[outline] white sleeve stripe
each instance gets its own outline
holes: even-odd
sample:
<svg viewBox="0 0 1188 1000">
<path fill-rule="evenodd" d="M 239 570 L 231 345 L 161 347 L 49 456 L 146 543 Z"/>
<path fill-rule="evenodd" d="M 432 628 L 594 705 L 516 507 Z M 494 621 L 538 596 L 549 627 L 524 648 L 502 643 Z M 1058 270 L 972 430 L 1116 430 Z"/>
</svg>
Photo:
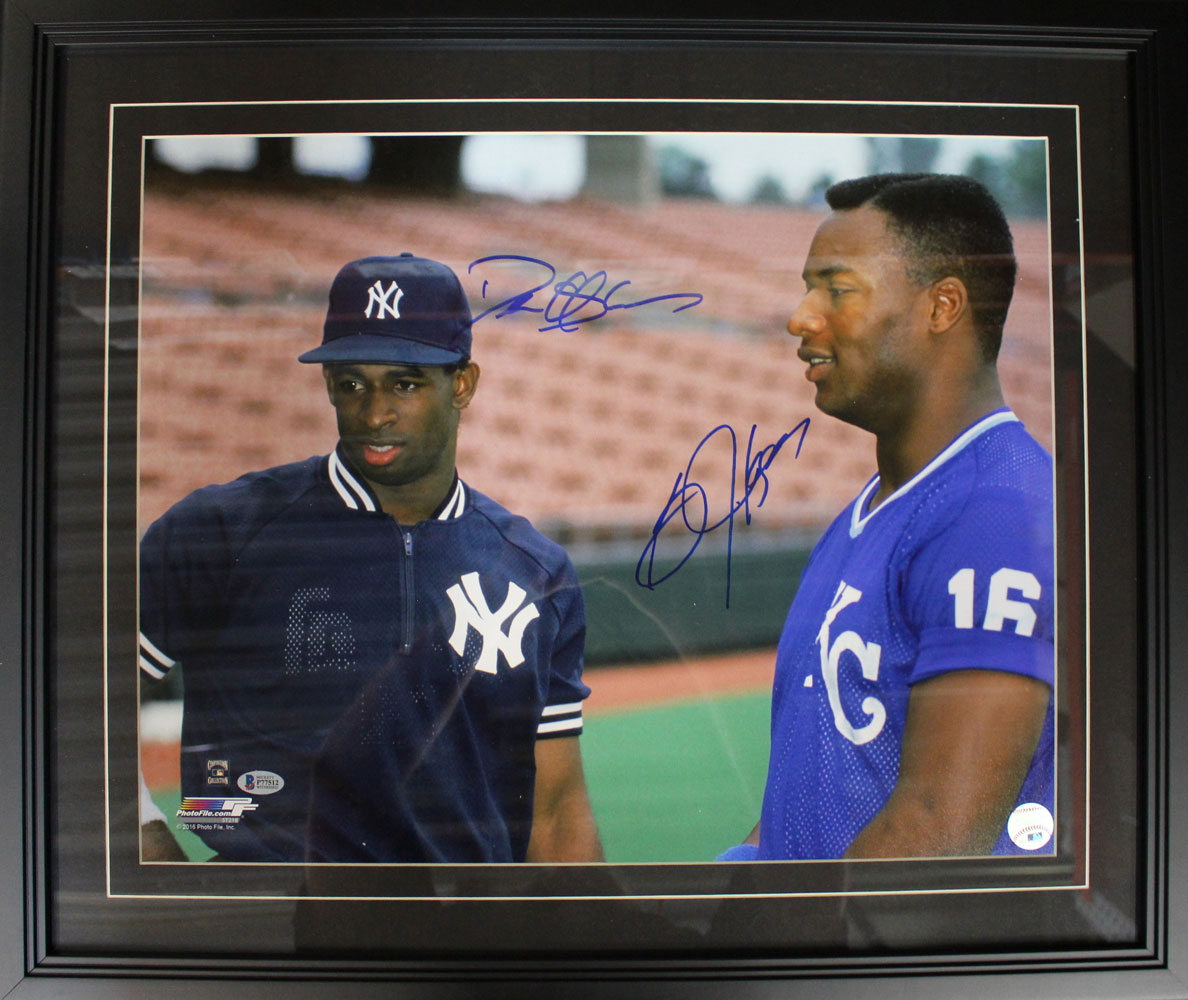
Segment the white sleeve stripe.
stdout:
<svg viewBox="0 0 1188 1000">
<path fill-rule="evenodd" d="M 139 632 L 139 646 L 140 650 L 138 659 L 140 667 L 144 672 L 155 679 L 163 679 L 172 667 L 176 666 L 176 661 L 162 652 L 144 633 Z"/>
<path fill-rule="evenodd" d="M 582 702 L 553 705 L 545 707 L 542 713 L 542 717 L 546 717 L 577 712 L 580 713 L 582 708 Z"/>
<path fill-rule="evenodd" d="M 141 631 L 139 634 L 139 642 L 141 650 L 154 660 L 160 667 L 167 670 L 175 665 L 176 661 L 165 654 Z"/>
<path fill-rule="evenodd" d="M 574 730 L 580 730 L 582 727 L 582 720 L 579 716 L 574 718 L 565 719 L 539 724 L 537 731 L 538 735 L 542 735 L 555 732 Z"/>
<path fill-rule="evenodd" d="M 165 677 L 167 670 L 160 669 L 149 661 L 144 655 L 139 656 L 139 664 L 141 669 L 152 677 L 159 680 Z"/>
</svg>

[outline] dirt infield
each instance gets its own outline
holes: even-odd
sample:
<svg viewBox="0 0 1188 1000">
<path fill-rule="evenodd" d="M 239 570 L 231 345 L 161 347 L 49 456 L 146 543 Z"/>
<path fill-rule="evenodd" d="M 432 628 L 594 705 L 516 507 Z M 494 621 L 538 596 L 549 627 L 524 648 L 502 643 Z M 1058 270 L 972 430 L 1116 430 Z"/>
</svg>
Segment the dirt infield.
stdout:
<svg viewBox="0 0 1188 1000">
<path fill-rule="evenodd" d="M 774 671 L 775 649 L 696 659 L 587 669 L 583 676 L 592 691 L 583 710 L 587 714 L 627 709 L 661 702 L 700 698 L 751 691 L 770 690 Z"/>
<path fill-rule="evenodd" d="M 177 786 L 179 782 L 180 766 L 180 747 L 178 741 L 163 742 L 152 740 L 143 740 L 140 747 L 141 769 L 145 782 L 150 789 L 168 788 Z"/>
</svg>

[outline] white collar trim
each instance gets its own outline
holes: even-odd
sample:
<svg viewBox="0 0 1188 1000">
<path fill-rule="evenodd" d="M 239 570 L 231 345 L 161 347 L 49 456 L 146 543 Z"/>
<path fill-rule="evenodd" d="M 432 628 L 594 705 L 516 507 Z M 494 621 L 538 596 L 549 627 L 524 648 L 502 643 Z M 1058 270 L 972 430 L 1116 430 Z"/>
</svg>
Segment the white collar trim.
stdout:
<svg viewBox="0 0 1188 1000">
<path fill-rule="evenodd" d="M 458 478 L 455 490 L 436 518 L 443 521 L 460 517 L 466 508 L 466 493 L 463 482 Z"/>
<path fill-rule="evenodd" d="M 1009 410 L 1000 410 L 990 414 L 964 431 L 912 478 L 888 497 L 872 511 L 863 516 L 862 512 L 868 499 L 877 488 L 880 481 L 877 473 L 869 482 L 852 506 L 849 533 L 851 538 L 855 538 L 860 534 L 869 520 L 896 500 L 905 495 L 924 479 L 960 452 L 974 440 L 992 428 L 1002 424 L 1019 421 L 1016 415 Z"/>
<path fill-rule="evenodd" d="M 328 461 L 328 470 L 332 486 L 348 508 L 356 510 L 361 509 L 373 512 L 377 511 L 378 507 L 369 489 L 355 477 L 336 452 L 331 452 Z"/>
<path fill-rule="evenodd" d="M 328 456 L 328 472 L 331 484 L 343 502 L 349 509 L 375 512 L 379 510 L 378 503 L 368 486 L 360 481 L 335 451 Z M 459 478 L 452 493 L 435 519 L 443 521 L 461 517 L 467 506 L 467 496 L 465 486 Z"/>
</svg>

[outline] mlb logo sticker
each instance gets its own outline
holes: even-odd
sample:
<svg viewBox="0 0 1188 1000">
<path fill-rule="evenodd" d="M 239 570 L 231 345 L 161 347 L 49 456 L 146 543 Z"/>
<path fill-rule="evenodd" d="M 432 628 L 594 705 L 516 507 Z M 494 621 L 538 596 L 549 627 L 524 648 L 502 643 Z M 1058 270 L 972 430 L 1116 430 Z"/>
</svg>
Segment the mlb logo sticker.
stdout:
<svg viewBox="0 0 1188 1000">
<path fill-rule="evenodd" d="M 207 774 L 206 783 L 210 785 L 226 785 L 229 783 L 228 774 L 228 763 L 227 759 L 215 760 L 208 759 L 206 763 Z"/>
<path fill-rule="evenodd" d="M 1051 812 L 1042 804 L 1030 802 L 1018 806 L 1009 817 L 1007 827 L 1008 834 L 1015 845 L 1023 850 L 1034 851 L 1044 848 L 1052 838 L 1054 831 L 1054 818 Z"/>
</svg>

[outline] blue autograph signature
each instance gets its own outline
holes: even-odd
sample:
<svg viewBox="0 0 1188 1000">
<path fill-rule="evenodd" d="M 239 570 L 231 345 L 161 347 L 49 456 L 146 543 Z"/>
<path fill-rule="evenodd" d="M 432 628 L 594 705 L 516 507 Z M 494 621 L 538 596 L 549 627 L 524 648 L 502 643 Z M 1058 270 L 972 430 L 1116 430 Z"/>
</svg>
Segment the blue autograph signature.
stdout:
<svg viewBox="0 0 1188 1000">
<path fill-rule="evenodd" d="M 683 303 L 672 309 L 673 314 L 697 305 L 704 299 L 699 293 L 672 293 L 633 301 L 611 302 L 618 292 L 632 283 L 628 280 L 619 281 L 612 285 L 606 271 L 601 270 L 588 275 L 583 271 L 576 271 L 567 279 L 555 282 L 556 270 L 549 262 L 526 256 L 503 254 L 481 257 L 469 264 L 468 273 L 474 273 L 476 267 L 496 261 L 509 261 L 529 264 L 543 269 L 548 274 L 540 282 L 497 303 L 474 317 L 474 322 L 493 314 L 497 319 L 519 312 L 541 313 L 547 324 L 538 328 L 542 332 L 557 330 L 572 332 L 582 324 L 599 318 L 614 310 L 630 309 L 665 301 L 678 301 Z M 548 294 L 549 298 L 543 306 L 532 304 L 538 293 Z M 483 279 L 480 297 L 487 299 L 489 280 Z"/>
<path fill-rule="evenodd" d="M 804 418 L 796 426 L 773 443 L 754 453 L 754 440 L 757 427 L 753 424 L 748 438 L 745 458 L 744 491 L 741 499 L 737 499 L 738 438 L 733 428 L 726 424 L 718 425 L 706 435 L 694 450 L 684 473 L 678 473 L 669 497 L 653 528 L 652 536 L 642 552 L 636 568 L 636 581 L 642 587 L 653 589 L 677 572 L 693 554 L 705 535 L 725 525 L 727 530 L 726 607 L 730 602 L 730 561 L 735 515 L 742 510 L 747 524 L 752 520 L 751 499 L 756 490 L 762 488 L 753 506 L 760 507 L 766 498 L 769 485 L 767 471 L 786 443 L 799 434 L 794 457 L 798 457 L 810 424 L 810 418 Z M 719 433 L 729 434 L 732 451 L 730 502 L 729 511 L 713 524 L 709 523 L 710 502 L 705 487 L 691 478 L 692 469 L 702 448 Z M 679 515 L 682 519 L 686 529 L 694 535 L 691 546 L 675 566 L 657 577 L 654 567 L 657 541 L 667 524 Z M 690 515 L 690 504 L 696 505 L 700 510 Z"/>
</svg>

